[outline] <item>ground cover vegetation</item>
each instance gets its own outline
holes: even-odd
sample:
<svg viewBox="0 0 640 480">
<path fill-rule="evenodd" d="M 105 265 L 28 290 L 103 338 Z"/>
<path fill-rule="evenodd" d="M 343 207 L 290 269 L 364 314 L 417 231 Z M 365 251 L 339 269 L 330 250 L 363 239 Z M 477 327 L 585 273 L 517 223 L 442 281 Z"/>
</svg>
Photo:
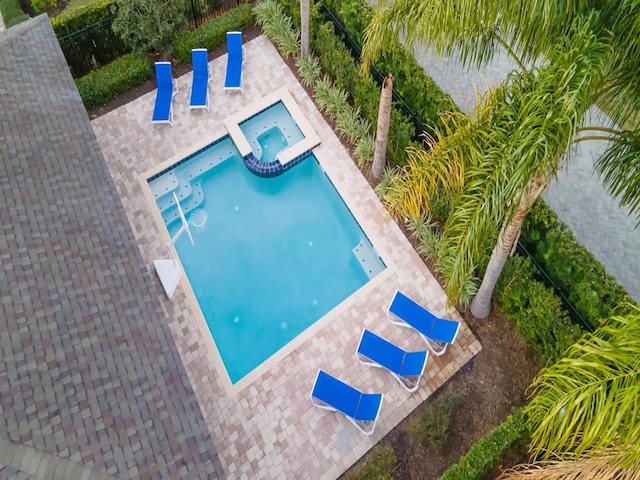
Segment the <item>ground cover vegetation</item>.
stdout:
<svg viewBox="0 0 640 480">
<path fill-rule="evenodd" d="M 379 97 L 379 87 L 370 75 L 362 74 L 360 66 L 342 40 L 337 42 L 335 32 L 327 22 L 325 14 L 316 5 L 311 10 L 311 34 L 313 55 L 292 60 L 298 65 L 301 81 L 311 90 L 319 106 L 331 120 L 345 141 L 351 144 L 354 152 L 359 151 L 360 155 L 355 154 L 365 173 L 373 156 L 373 136 L 370 125 L 375 124 Z M 543 286 L 533 287 L 538 281 L 535 274 L 526 263 L 511 259 L 497 287 L 498 299 L 515 317 L 519 312 L 521 316 L 515 323 L 544 359 L 545 365 L 552 366 L 561 358 L 566 346 L 571 345 L 580 333 L 568 320 L 549 289 Z M 502 422 L 505 417 L 501 416 L 496 422 L 497 427 L 489 432 L 486 428 L 487 423 L 483 423 L 478 437 L 478 430 L 469 428 L 469 422 L 460 430 L 459 434 L 479 441 L 445 474 L 445 478 L 483 478 L 511 447 L 528 443 L 533 424 L 523 410 L 519 410 Z M 433 82 L 397 42 L 398 53 L 395 60 L 400 59 L 401 67 L 390 63 L 384 73 L 407 69 L 407 82 L 394 83 L 394 88 L 413 84 L 422 95 L 413 106 L 413 110 L 424 112 L 430 102 L 437 104 L 434 118 L 425 113 L 425 123 L 432 122 L 432 131 L 436 139 L 441 131 L 453 130 L 447 117 L 443 118 L 437 113 L 449 111 L 452 119 L 456 114 L 452 101 L 433 84 L 433 89 L 423 87 Z M 437 232 L 453 209 L 455 195 L 438 186 L 438 192 L 432 196 L 431 213 L 438 213 L 436 220 L 420 216 L 412 219 L 406 226 L 412 234 L 420 253 L 443 249 L 443 239 Z M 390 440 L 374 450 L 368 459 L 347 474 L 349 478 L 411 478 L 411 471 L 406 464 L 411 463 L 406 450 L 418 451 L 417 447 L 389 449 Z M 409 165 L 412 160 L 407 154 L 407 147 L 412 146 L 415 151 L 426 146 L 416 134 L 414 123 L 403 114 L 401 108 L 394 108 L 396 118 L 392 117 L 389 148 L 390 167 Z M 419 459 L 433 463 L 433 457 L 425 457 L 427 452 L 444 457 L 447 449 L 446 440 L 447 433 L 454 433 L 458 426 L 456 422 L 464 412 L 454 406 L 448 412 L 446 408 L 435 415 L 424 415 L 422 411 L 408 420 L 408 425 L 420 425 L 412 430 L 426 432 L 442 432 L 443 425 L 450 424 L 438 438 L 444 438 L 443 445 L 435 445 L 433 451 L 423 450 Z M 345 26 L 364 38 L 364 30 L 373 14 L 365 2 L 351 1 L 330 5 L 338 15 Z M 294 57 L 298 49 L 296 15 L 299 10 L 297 2 L 280 2 L 284 10 L 275 13 L 281 15 L 290 11 L 291 29 L 286 33 L 280 28 L 281 37 L 272 41 L 282 49 L 283 58 Z M 478 323 L 471 317 L 466 317 L 487 349 L 487 339 L 481 335 L 489 330 L 484 323 Z M 574 443 L 563 454 L 563 461 L 575 451 L 576 430 L 570 430 L 576 425 L 564 425 Z M 379 191 L 382 195 L 395 180 L 394 173 L 384 177 Z M 456 380 L 457 377 L 433 398 L 437 400 L 442 393 L 443 404 L 454 404 L 445 400 L 453 393 L 446 388 Z M 438 478 L 425 472 L 422 463 L 414 461 L 414 472 L 423 472 L 422 478 Z M 628 388 L 619 388 L 624 397 L 637 382 L 637 378 L 627 376 Z M 468 442 L 459 441 L 454 460 L 460 457 L 460 448 L 468 449 Z M 397 431 L 389 435 L 397 442 L 403 442 L 404 437 Z M 522 359 L 515 357 L 506 361 L 502 358 L 502 364 L 516 363 Z M 516 400 L 509 399 L 509 404 L 524 403 L 524 397 Z M 608 449 L 602 458 L 617 458 Z M 260 1 L 255 16 L 260 17 L 260 8 L 267 9 Z M 588 451 L 583 458 L 601 458 Z M 548 243 L 563 242 L 561 234 Z M 519 83 L 536 82 L 529 78 L 523 78 Z M 552 396 L 554 407 L 558 405 L 559 399 Z M 606 423 L 609 419 L 598 416 L 598 421 Z M 621 427 L 634 429 L 629 423 L 623 423 Z M 337 64 L 341 65 L 341 69 L 330 70 Z M 546 224 L 539 235 L 550 228 Z M 197 41 L 207 41 L 209 34 Z M 609 314 L 603 314 L 597 321 L 606 318 Z M 511 376 L 512 383 L 521 377 Z M 492 365 L 493 370 L 499 370 L 500 366 Z M 539 396 L 544 391 L 543 387 L 537 391 Z M 411 93 L 405 93 L 407 99 L 411 99 Z M 550 311 L 549 305 L 559 306 Z M 513 276 L 507 277 L 511 267 Z M 603 384 L 601 380 L 590 386 Z M 503 354 L 509 349 L 504 344 Z M 591 393 L 598 393 L 597 388 L 593 388 Z M 538 364 L 535 359 L 527 363 Z M 291 39 L 296 39 L 295 49 Z M 424 94 L 425 89 L 434 94 Z M 476 369 L 481 369 L 479 360 Z M 475 412 L 480 416 L 486 412 Z M 146 56 L 149 69 L 151 64 Z M 604 384 L 609 385 L 610 377 Z M 588 372 L 582 379 L 592 374 Z M 452 463 L 446 459 L 445 465 Z M 417 439 L 416 444 L 424 443 Z M 511 343 L 517 343 L 512 337 Z"/>
<path fill-rule="evenodd" d="M 2 17 L 5 28 L 9 28 L 24 21 L 28 19 L 28 15 L 24 13 L 20 6 L 19 0 L 0 0 L 0 13 Z"/>
</svg>

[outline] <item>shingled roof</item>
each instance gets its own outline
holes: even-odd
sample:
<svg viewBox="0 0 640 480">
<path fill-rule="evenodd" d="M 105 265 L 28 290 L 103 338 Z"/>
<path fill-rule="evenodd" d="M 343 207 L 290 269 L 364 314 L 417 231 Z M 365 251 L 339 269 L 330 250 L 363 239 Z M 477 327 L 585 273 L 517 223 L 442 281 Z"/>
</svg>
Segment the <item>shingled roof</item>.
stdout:
<svg viewBox="0 0 640 480">
<path fill-rule="evenodd" d="M 61 478 L 79 478 L 90 473 L 121 478 L 211 478 L 223 476 L 216 451 L 171 334 L 148 268 L 144 263 L 85 110 L 46 14 L 0 33 L 0 252 L 2 263 L 0 279 L 0 477 L 40 472 Z"/>
</svg>

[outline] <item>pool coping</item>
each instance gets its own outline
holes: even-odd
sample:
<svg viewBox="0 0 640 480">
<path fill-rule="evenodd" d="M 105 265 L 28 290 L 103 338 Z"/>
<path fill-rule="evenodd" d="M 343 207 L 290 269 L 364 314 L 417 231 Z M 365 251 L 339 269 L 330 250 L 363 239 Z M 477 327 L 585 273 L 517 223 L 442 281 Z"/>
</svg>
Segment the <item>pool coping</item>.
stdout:
<svg viewBox="0 0 640 480">
<path fill-rule="evenodd" d="M 230 136 L 243 157 L 247 148 L 252 149 L 240 129 L 239 124 L 282 100 L 306 138 L 280 153 L 286 153 L 296 147 L 295 153 L 301 148 L 312 149 L 320 144 L 320 139 L 285 86 L 276 91 L 251 103 L 248 107 L 225 120 L 226 132 L 222 131 L 203 139 L 192 147 L 186 148 L 160 164 L 142 173 L 138 178 L 143 193 L 160 234 L 168 250 L 173 249 L 169 260 L 165 257 L 154 259 L 154 265 L 168 299 L 171 300 L 178 285 L 183 288 L 189 305 L 220 379 L 227 395 L 232 398 L 249 386 L 314 335 L 345 310 L 352 306 L 354 294 L 362 295 L 384 281 L 388 267 L 372 278 L 274 353 L 236 383 L 232 382 L 220 353 L 178 254 L 174 247 L 169 245 L 172 239 L 167 229 L 148 181 L 157 177 L 160 173 L 170 169 L 207 148 Z M 363 226 L 349 208 L 340 192 L 324 169 L 320 160 L 313 152 L 321 169 L 367 239 L 386 267 L 387 263 Z M 166 269 L 171 260 L 178 264 L 178 269 L 172 268 L 170 273 L 171 277 L 165 281 Z M 232 132 L 239 136 L 234 139 Z M 245 151 L 240 150 L 241 146 Z"/>
</svg>

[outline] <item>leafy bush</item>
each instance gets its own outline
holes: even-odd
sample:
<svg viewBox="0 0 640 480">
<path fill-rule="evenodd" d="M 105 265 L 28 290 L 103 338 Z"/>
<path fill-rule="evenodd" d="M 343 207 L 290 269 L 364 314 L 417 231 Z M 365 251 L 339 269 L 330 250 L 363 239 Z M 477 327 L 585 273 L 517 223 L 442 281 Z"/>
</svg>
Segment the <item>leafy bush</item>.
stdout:
<svg viewBox="0 0 640 480">
<path fill-rule="evenodd" d="M 542 199 L 538 199 L 525 218 L 522 230 L 521 241 L 554 282 L 582 316 L 592 327 L 597 328 L 611 313 L 612 309 L 622 302 L 633 303 L 628 294 L 613 277 L 608 274 L 604 266 L 583 246 L 578 243 L 574 235 L 563 222 L 559 221 L 556 214 L 546 205 Z"/>
<path fill-rule="evenodd" d="M 364 31 L 370 22 L 374 13 L 373 9 L 366 1 L 354 0 L 329 0 L 325 2 L 341 22 L 351 38 L 355 40 L 358 44 L 362 44 Z"/>
<path fill-rule="evenodd" d="M 284 58 L 294 56 L 299 52 L 300 46 L 298 41 L 300 34 L 294 27 L 290 17 L 286 15 L 280 4 L 273 0 L 261 0 L 254 6 L 254 13 L 256 16 L 256 21 L 262 28 L 263 33 L 274 43 Z"/>
<path fill-rule="evenodd" d="M 353 151 L 353 154 L 359 166 L 362 167 L 365 163 L 369 163 L 373 161 L 374 156 L 375 152 L 375 138 L 371 134 L 367 134 L 358 141 Z"/>
<path fill-rule="evenodd" d="M 517 330 L 528 345 L 535 349 L 539 354 L 549 362 L 554 362 L 559 359 L 565 350 L 576 341 L 583 333 L 580 327 L 571 321 L 558 296 L 541 282 L 534 278 L 537 272 L 529 259 L 519 256 L 509 258 L 501 275 L 496 287 L 497 299 L 503 311 L 508 318 L 515 321 Z"/>
<path fill-rule="evenodd" d="M 318 59 L 312 55 L 310 55 L 306 58 L 298 58 L 296 61 L 296 67 L 300 76 L 302 84 L 307 87 L 312 87 L 322 75 L 321 68 Z"/>
<path fill-rule="evenodd" d="M 361 117 L 358 109 L 353 109 L 347 104 L 338 114 L 336 121 L 336 129 L 340 135 L 347 139 L 350 143 L 355 145 L 369 133 L 370 129 L 369 123 Z"/>
<path fill-rule="evenodd" d="M 31 4 L 35 12 L 40 13 L 46 12 L 46 11 L 56 7 L 57 5 L 57 0 L 31 0 Z"/>
<path fill-rule="evenodd" d="M 522 410 L 517 410 L 511 415 L 504 422 L 482 438 L 456 463 L 449 468 L 440 478 L 440 480 L 481 480 L 487 472 L 491 470 L 509 449 L 526 444 L 530 433 L 526 425 L 525 416 Z"/>
<path fill-rule="evenodd" d="M 365 462 L 361 467 L 350 471 L 344 476 L 344 480 L 394 480 L 393 471 L 397 462 L 395 454 L 393 450 L 390 446 L 379 446 L 374 448 Z"/>
<path fill-rule="evenodd" d="M 30 17 L 23 12 L 21 8 L 18 0 L 0 0 L 0 11 L 6 28 L 9 28 L 28 19 Z"/>
<path fill-rule="evenodd" d="M 142 84 L 153 75 L 153 68 L 147 56 L 136 53 L 131 53 L 122 56 L 110 64 L 98 70 L 91 72 L 75 82 L 86 109 L 90 110 L 113 99 L 119 94 L 124 92 L 135 86 Z"/>
<path fill-rule="evenodd" d="M 206 48 L 209 50 L 213 50 L 225 44 L 227 31 L 243 31 L 250 27 L 254 22 L 252 10 L 250 4 L 242 3 L 234 9 L 227 11 L 213 19 L 203 24 L 193 31 L 183 31 L 178 34 L 175 39 L 175 54 L 174 61 L 177 63 L 187 63 L 191 61 L 191 50 L 194 48 Z"/>
<path fill-rule="evenodd" d="M 413 55 L 400 45 L 387 49 L 387 53 L 376 62 L 376 67 L 384 74 L 391 72 L 394 77 L 394 90 L 400 94 L 415 112 L 417 116 L 431 130 L 442 128 L 440 113 L 457 109 L 450 95 L 444 92 L 431 77 L 426 74 Z"/>
<path fill-rule="evenodd" d="M 113 31 L 120 36 L 125 43 L 133 50 L 141 52 L 158 52 L 166 55 L 172 52 L 174 39 L 177 33 L 186 26 L 187 21 L 183 2 L 179 0 L 117 0 L 116 15 L 112 25 Z"/>
<path fill-rule="evenodd" d="M 326 22 L 318 27 L 315 39 L 313 40 L 312 47 L 320 54 L 320 61 L 324 72 L 334 78 L 337 86 L 346 91 L 352 96 L 355 94 L 359 73 L 358 67 L 355 60 L 349 51 L 342 42 L 335 34 L 333 26 L 330 22 Z"/>
<path fill-rule="evenodd" d="M 454 394 L 447 397 L 443 397 L 427 406 L 417 422 L 409 426 L 409 432 L 413 439 L 426 447 L 430 446 L 440 450 L 449 443 L 449 427 L 452 415 L 459 402 L 459 397 Z"/>
</svg>

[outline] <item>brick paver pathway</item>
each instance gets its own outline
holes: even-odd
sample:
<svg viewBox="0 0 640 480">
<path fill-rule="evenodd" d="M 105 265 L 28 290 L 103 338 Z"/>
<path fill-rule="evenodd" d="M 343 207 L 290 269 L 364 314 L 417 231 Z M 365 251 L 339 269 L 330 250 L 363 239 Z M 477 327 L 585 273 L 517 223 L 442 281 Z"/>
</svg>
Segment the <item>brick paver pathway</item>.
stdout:
<svg viewBox="0 0 640 480">
<path fill-rule="evenodd" d="M 247 59 L 244 68 L 244 92 L 224 93 L 222 89 L 226 56 L 212 60 L 211 111 L 188 111 L 191 73 L 178 78 L 179 91 L 174 98 L 174 126 L 150 124 L 155 92 L 150 93 L 110 113 L 96 119 L 92 123 L 146 264 L 150 265 L 154 259 L 166 257 L 166 230 L 153 220 L 154 205 L 145 201 L 143 184 L 150 169 L 156 170 L 184 157 L 198 146 L 205 145 L 225 134 L 224 119 L 281 87 L 286 87 L 320 136 L 321 144 L 313 152 L 387 265 L 385 270 L 293 341 L 289 350 L 268 361 L 266 369 L 239 388 L 229 388 L 218 360 L 211 352 L 211 340 L 186 281 L 182 281 L 170 302 L 157 284 L 158 295 L 167 313 L 167 320 L 212 435 L 226 476 L 231 479 L 294 478 L 333 479 L 356 461 L 479 351 L 480 345 L 464 324 L 459 338 L 444 356 L 430 358 L 421 386 L 415 394 L 407 394 L 387 372 L 359 365 L 354 355 L 363 327 L 368 328 L 411 350 L 424 346 L 415 332 L 394 326 L 386 319 L 385 310 L 395 290 L 399 289 L 417 298 L 436 313 L 461 319 L 456 310 L 447 310 L 444 292 L 379 201 L 337 137 L 266 37 L 261 36 L 244 44 Z M 324 369 L 365 391 L 385 393 L 380 421 L 373 436 L 363 436 L 345 419 L 312 406 L 309 395 L 318 368 Z M 202 259 L 215 267 L 215 251 L 211 259 Z"/>
</svg>

